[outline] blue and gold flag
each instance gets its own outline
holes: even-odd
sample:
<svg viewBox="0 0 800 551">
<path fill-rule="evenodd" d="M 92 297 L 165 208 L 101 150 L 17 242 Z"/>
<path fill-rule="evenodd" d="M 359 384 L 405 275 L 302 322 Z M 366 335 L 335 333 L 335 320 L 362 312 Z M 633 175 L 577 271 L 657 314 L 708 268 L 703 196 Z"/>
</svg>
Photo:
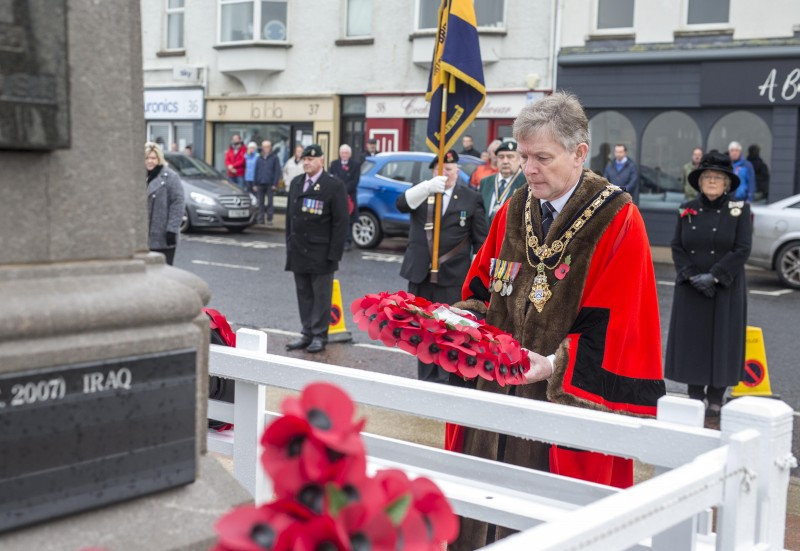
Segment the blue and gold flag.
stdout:
<svg viewBox="0 0 800 551">
<path fill-rule="evenodd" d="M 438 29 L 426 98 L 431 104 L 428 122 L 426 143 L 435 152 L 439 150 L 442 103 L 444 87 L 448 85 L 444 150 L 452 148 L 458 138 L 474 119 L 484 103 L 486 94 L 473 0 L 442 0 L 439 12 Z"/>
</svg>

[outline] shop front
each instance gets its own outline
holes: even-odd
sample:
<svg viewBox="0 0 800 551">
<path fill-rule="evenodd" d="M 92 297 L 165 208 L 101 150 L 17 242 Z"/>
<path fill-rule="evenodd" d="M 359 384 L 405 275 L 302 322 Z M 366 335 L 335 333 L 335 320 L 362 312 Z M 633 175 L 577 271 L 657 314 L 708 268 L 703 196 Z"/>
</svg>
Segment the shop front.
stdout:
<svg viewBox="0 0 800 551">
<path fill-rule="evenodd" d="M 376 94 L 367 96 L 366 107 L 367 124 L 366 129 L 367 138 L 377 139 L 379 151 L 431 151 L 426 144 L 426 134 L 429 105 L 425 100 L 424 94 Z M 544 96 L 544 92 L 508 91 L 508 92 L 489 92 L 484 106 L 464 134 L 472 136 L 475 150 L 484 151 L 491 140 L 511 137 L 514 118 L 525 105 Z M 455 149 L 460 152 L 461 146 L 460 142 Z"/>
<path fill-rule="evenodd" d="M 144 115 L 146 123 L 146 132 L 147 140 L 161 144 L 164 150 L 187 151 L 187 146 L 191 149 L 194 155 L 200 155 L 205 147 L 204 108 L 204 88 L 152 88 L 144 90 Z"/>
<path fill-rule="evenodd" d="M 205 154 L 206 160 L 220 170 L 225 170 L 224 157 L 234 135 L 238 134 L 245 144 L 253 140 L 260 148 L 262 140 L 271 140 L 274 151 L 278 154 L 282 164 L 292 155 L 295 145 L 320 144 L 326 154 L 326 162 L 337 157 L 339 129 L 337 120 L 339 99 L 334 96 L 321 97 L 294 97 L 211 98 L 206 101 L 207 132 L 211 138 L 207 144 Z"/>
<path fill-rule="evenodd" d="M 774 201 L 800 192 L 798 181 L 798 116 L 800 112 L 800 63 L 786 58 L 760 58 L 758 48 L 742 49 L 741 59 L 702 59 L 688 63 L 679 55 L 673 59 L 663 54 L 658 62 L 646 63 L 647 56 L 618 57 L 610 63 L 611 56 L 560 56 L 559 61 L 558 87 L 575 93 L 584 105 L 590 122 L 591 147 L 586 167 L 601 173 L 613 157 L 614 145 L 627 145 L 628 156 L 639 165 L 640 181 L 636 199 L 646 223 L 651 242 L 656 245 L 669 245 L 674 229 L 675 214 L 684 200 L 683 166 L 690 161 L 693 149 L 727 151 L 732 140 L 741 143 L 744 157 L 757 148 L 769 169 L 769 181 L 759 183 L 755 201 Z"/>
</svg>

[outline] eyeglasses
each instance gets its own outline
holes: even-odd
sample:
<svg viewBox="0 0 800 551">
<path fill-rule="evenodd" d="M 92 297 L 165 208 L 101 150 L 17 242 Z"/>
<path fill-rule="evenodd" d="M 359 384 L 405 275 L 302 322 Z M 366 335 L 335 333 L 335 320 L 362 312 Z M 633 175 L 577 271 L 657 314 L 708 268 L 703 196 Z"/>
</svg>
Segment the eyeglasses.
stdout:
<svg viewBox="0 0 800 551">
<path fill-rule="evenodd" d="M 702 175 L 701 175 L 700 179 L 704 181 L 725 181 L 725 176 L 717 174 L 704 174 Z"/>
</svg>

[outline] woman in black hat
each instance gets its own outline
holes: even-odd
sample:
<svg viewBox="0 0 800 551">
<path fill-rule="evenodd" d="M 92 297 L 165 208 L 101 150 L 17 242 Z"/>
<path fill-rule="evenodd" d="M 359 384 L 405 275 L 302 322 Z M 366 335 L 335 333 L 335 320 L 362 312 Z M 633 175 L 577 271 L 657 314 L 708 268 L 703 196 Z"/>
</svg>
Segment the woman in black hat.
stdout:
<svg viewBox="0 0 800 551">
<path fill-rule="evenodd" d="M 727 155 L 714 150 L 705 155 L 697 168 L 688 175 L 689 184 L 699 191 L 699 196 L 681 206 L 671 247 L 677 273 L 670 325 L 665 370 L 665 378 L 688 384 L 688 397 L 707 401 L 706 417 L 719 417 L 726 389 L 740 381 L 744 364 L 747 307 L 744 265 L 750 253 L 752 234 L 749 203 L 733 200 L 733 192 L 740 182 Z"/>
</svg>

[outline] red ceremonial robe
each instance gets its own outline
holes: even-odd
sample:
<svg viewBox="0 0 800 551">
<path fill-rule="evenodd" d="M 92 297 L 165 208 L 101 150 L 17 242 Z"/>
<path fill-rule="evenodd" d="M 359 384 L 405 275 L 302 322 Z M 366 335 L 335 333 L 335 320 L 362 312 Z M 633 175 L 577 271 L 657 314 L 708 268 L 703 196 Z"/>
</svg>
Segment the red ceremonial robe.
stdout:
<svg viewBox="0 0 800 551">
<path fill-rule="evenodd" d="M 547 399 L 558 403 L 641 416 L 655 416 L 657 399 L 664 394 L 659 314 L 653 265 L 642 216 L 627 196 L 616 191 L 576 235 L 566 250 L 572 257 L 572 268 L 558 283 L 560 296 L 556 291 L 540 313 L 517 315 L 521 299 L 503 298 L 493 292 L 489 301 L 491 259 L 521 262 L 525 271 L 524 240 L 524 226 L 521 216 L 527 190 L 522 188 L 495 216 L 487 239 L 475 258 L 462 290 L 463 301 L 456 306 L 486 313 L 488 322 L 512 333 L 523 345 L 543 355 L 556 354 L 555 373 L 547 383 Z M 563 449 L 552 445 L 549 455 L 550 472 L 617 487 L 628 487 L 633 483 L 632 460 L 591 452 Z M 558 236 L 586 207 L 608 183 L 603 179 L 585 171 L 580 184 L 553 225 L 547 243 L 551 243 L 554 230 Z M 536 334 L 549 332 L 551 316 L 572 316 L 569 330 L 543 341 L 559 343 L 557 349 L 537 350 L 531 346 Z M 461 451 L 464 442 L 464 427 L 447 425 L 445 449 Z M 535 198 L 531 209 L 534 227 L 541 228 L 541 215 Z M 580 296 L 576 305 L 570 304 L 569 295 Z M 583 265 L 575 260 L 577 255 L 587 256 Z M 512 240 L 520 244 L 508 243 L 507 232 L 513 232 Z M 524 281 L 514 283 L 515 295 Z M 491 315 L 496 307 L 501 310 L 500 315 Z M 553 272 L 549 272 L 549 281 L 553 283 Z M 520 291 L 527 296 L 529 288 Z"/>
</svg>

